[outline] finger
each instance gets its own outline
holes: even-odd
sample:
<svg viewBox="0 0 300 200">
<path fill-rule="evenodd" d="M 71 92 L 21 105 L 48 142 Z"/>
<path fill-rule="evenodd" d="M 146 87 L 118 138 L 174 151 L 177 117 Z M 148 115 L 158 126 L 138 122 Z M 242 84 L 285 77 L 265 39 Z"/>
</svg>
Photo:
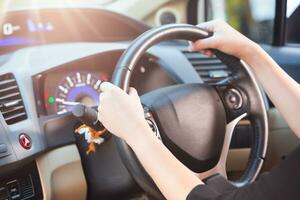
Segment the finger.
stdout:
<svg viewBox="0 0 300 200">
<path fill-rule="evenodd" d="M 189 44 L 187 49 L 190 53 L 191 52 L 193 51 L 192 46 L 193 45 L 192 41 L 188 41 L 188 45 Z"/>
<path fill-rule="evenodd" d="M 212 57 L 214 54 L 214 52 L 210 50 L 205 50 L 205 55 L 210 56 L 208 57 Z"/>
<path fill-rule="evenodd" d="M 101 103 L 105 94 L 106 93 L 101 92 L 103 93 L 100 93 L 99 98 L 99 107 Z"/>
<path fill-rule="evenodd" d="M 193 43 L 192 48 L 193 51 L 197 51 L 211 49 L 216 48 L 216 41 L 214 36 L 208 38 L 197 40 L 197 41 Z"/>
<path fill-rule="evenodd" d="M 208 50 L 200 50 L 199 52 L 207 56 L 212 57 L 214 55 L 213 51 L 206 49 Z"/>
<path fill-rule="evenodd" d="M 209 22 L 204 22 L 197 25 L 197 27 L 199 27 L 208 31 L 213 32 L 215 31 L 215 21 L 207 21 Z"/>
<path fill-rule="evenodd" d="M 107 92 L 118 88 L 118 87 L 109 82 L 108 82 L 104 81 L 106 82 L 101 82 L 100 87 L 100 91 L 105 92 Z"/>
<path fill-rule="evenodd" d="M 103 120 L 103 116 L 101 112 L 99 110 L 98 113 L 97 117 L 98 121 L 102 122 Z"/>
<path fill-rule="evenodd" d="M 129 88 L 129 94 L 128 92 L 129 96 L 130 96 L 135 99 L 139 101 L 140 101 L 140 99 L 136 89 L 132 87 Z"/>
<path fill-rule="evenodd" d="M 131 96 L 138 96 L 137 90 L 135 88 L 131 87 L 130 86 L 128 94 Z"/>
<path fill-rule="evenodd" d="M 100 116 L 102 112 L 101 109 L 102 107 L 100 105 L 99 103 L 98 108 L 98 115 L 97 116 L 99 121 L 102 121 L 100 120 L 101 116 Z"/>
<path fill-rule="evenodd" d="M 199 50 L 198 52 L 202 54 L 205 54 L 205 50 Z"/>
</svg>

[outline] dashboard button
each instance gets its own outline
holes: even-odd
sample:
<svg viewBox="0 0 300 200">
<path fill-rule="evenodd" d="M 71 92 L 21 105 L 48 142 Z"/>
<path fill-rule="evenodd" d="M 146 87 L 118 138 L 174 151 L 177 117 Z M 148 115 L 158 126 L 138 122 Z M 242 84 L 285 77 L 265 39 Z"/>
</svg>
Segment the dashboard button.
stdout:
<svg viewBox="0 0 300 200">
<path fill-rule="evenodd" d="M 32 140 L 31 139 L 27 134 L 23 133 L 19 135 L 19 142 L 22 147 L 27 150 L 31 148 L 32 144 Z"/>
<path fill-rule="evenodd" d="M 240 109 L 243 105 L 243 99 L 241 93 L 236 89 L 232 88 L 227 91 L 226 90 L 225 97 L 226 103 L 228 107 L 229 108 L 235 110 L 236 110 Z"/>
<path fill-rule="evenodd" d="M 17 199 L 21 196 L 20 194 L 20 190 L 18 182 L 15 180 L 8 182 L 7 185 L 8 190 L 10 194 L 10 196 L 12 200 Z"/>
</svg>

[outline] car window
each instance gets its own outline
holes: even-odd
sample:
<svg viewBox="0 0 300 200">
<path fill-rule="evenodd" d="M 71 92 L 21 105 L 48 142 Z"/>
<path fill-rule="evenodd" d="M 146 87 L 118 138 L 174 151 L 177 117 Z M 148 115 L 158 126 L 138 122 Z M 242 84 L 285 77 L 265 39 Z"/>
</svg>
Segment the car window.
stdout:
<svg viewBox="0 0 300 200">
<path fill-rule="evenodd" d="M 300 22 L 300 0 L 288 0 L 287 2 L 287 6 L 286 19 L 287 17 L 286 26 L 286 42 L 289 43 L 300 43 L 300 28 L 299 24 Z"/>
<path fill-rule="evenodd" d="M 271 43 L 273 38 L 273 30 L 275 14 L 275 0 L 213 0 L 208 0 L 208 16 L 209 20 L 219 18 L 225 20 L 232 26 L 248 37 L 255 41 L 259 43 Z"/>
</svg>

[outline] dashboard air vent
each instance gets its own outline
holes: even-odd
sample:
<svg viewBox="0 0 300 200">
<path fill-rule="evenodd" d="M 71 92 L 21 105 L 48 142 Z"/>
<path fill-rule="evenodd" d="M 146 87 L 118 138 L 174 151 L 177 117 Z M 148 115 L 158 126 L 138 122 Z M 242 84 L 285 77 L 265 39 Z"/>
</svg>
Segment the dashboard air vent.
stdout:
<svg viewBox="0 0 300 200">
<path fill-rule="evenodd" d="M 14 124 L 23 120 L 27 119 L 27 115 L 18 86 L 15 78 L 13 74 L 9 73 L 0 76 L 0 110 L 5 120 L 8 125 Z"/>
<path fill-rule="evenodd" d="M 23 200 L 28 199 L 34 197 L 35 193 L 34 192 L 34 188 L 31 175 L 29 174 L 28 176 L 24 177 L 23 178 L 19 180 L 20 188 L 21 188 L 22 198 Z"/>
<path fill-rule="evenodd" d="M 215 57 L 209 57 L 196 52 L 183 51 L 183 53 L 192 65 L 197 72 L 198 74 L 204 82 L 204 83 L 208 83 L 213 84 L 223 80 L 227 78 L 232 75 L 232 73 L 228 68 L 227 66 L 222 63 L 219 59 L 214 56 Z"/>
</svg>

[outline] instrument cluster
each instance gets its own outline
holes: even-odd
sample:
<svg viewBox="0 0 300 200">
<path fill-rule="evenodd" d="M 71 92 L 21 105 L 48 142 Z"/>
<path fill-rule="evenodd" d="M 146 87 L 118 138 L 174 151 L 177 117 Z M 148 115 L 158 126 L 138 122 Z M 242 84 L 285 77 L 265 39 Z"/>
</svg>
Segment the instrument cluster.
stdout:
<svg viewBox="0 0 300 200">
<path fill-rule="evenodd" d="M 69 74 L 65 74 L 62 79 L 58 81 L 58 85 L 56 87 L 54 91 L 49 88 L 49 90 L 45 90 L 43 95 L 44 97 L 44 106 L 48 113 L 53 114 L 55 113 L 59 115 L 72 111 L 73 106 L 79 103 L 82 103 L 90 107 L 99 105 L 100 85 L 102 81 L 108 81 L 108 76 L 104 73 L 99 73 L 91 71 L 73 71 Z"/>
<path fill-rule="evenodd" d="M 100 85 L 102 81 L 110 81 L 116 64 L 122 52 L 123 51 L 113 51 L 91 56 L 58 66 L 39 74 L 35 75 L 33 79 L 35 90 L 38 114 L 46 116 L 51 115 L 62 115 L 66 113 L 69 113 L 76 104 L 81 103 L 91 107 L 99 105 Z M 175 82 L 171 76 L 159 65 L 156 57 L 146 54 L 140 61 L 132 74 L 131 86 L 136 88 L 140 95 L 152 90 L 162 87 L 175 84 Z"/>
</svg>

